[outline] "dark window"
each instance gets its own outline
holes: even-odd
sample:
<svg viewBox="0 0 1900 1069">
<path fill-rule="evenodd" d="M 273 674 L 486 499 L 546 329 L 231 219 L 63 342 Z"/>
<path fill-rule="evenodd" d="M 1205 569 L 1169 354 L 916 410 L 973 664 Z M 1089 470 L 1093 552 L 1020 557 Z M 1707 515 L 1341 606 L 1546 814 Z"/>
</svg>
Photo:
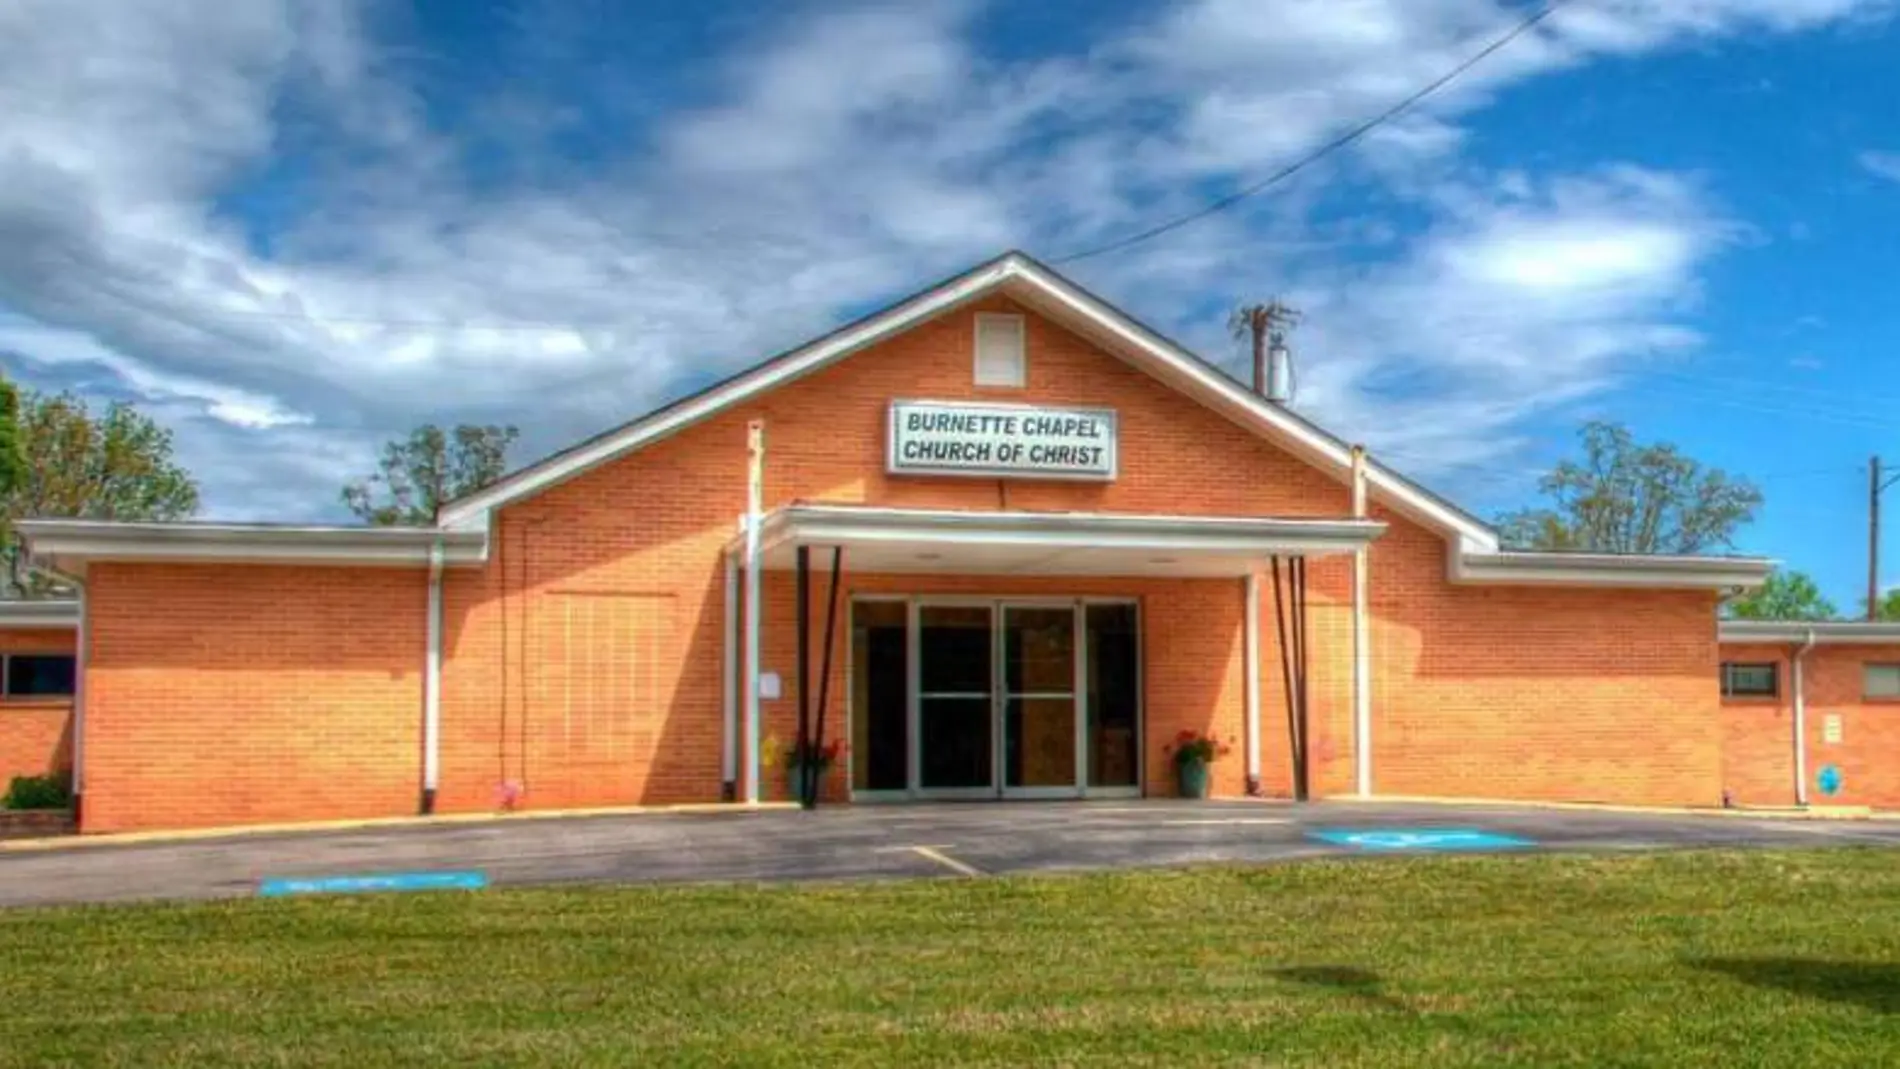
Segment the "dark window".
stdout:
<svg viewBox="0 0 1900 1069">
<path fill-rule="evenodd" d="M 34 697 L 73 696 L 75 680 L 75 658 L 70 655 L 13 655 L 7 658 L 5 683 L 6 695 L 10 697 Z"/>
<path fill-rule="evenodd" d="M 1778 693 L 1778 666 L 1773 663 L 1722 663 L 1722 694 L 1726 697 L 1775 697 Z"/>
</svg>

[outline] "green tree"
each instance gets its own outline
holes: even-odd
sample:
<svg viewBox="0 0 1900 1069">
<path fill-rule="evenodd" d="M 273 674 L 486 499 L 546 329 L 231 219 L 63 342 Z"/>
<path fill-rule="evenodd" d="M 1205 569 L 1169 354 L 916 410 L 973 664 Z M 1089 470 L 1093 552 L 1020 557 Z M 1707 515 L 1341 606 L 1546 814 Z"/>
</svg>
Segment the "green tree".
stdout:
<svg viewBox="0 0 1900 1069">
<path fill-rule="evenodd" d="M 1824 596 L 1812 578 L 1801 571 L 1778 571 L 1772 573 L 1761 587 L 1728 601 L 1723 608 L 1727 616 L 1738 619 L 1815 621 L 1835 619 L 1838 615 L 1835 605 Z"/>
<path fill-rule="evenodd" d="M 1583 458 L 1564 461 L 1540 481 L 1540 490 L 1551 499 L 1550 507 L 1527 509 L 1501 516 L 1497 524 L 1506 543 L 1519 548 L 1641 554 L 1691 554 L 1732 547 L 1735 532 L 1753 519 L 1763 497 L 1752 483 L 1703 466 L 1668 443 L 1638 444 L 1623 425 L 1607 422 L 1589 422 L 1580 430 Z"/>
<path fill-rule="evenodd" d="M 1885 591 L 1875 603 L 1874 619 L 1881 621 L 1900 621 L 1900 587 Z M 1866 606 L 1864 598 L 1859 601 L 1864 616 Z"/>
<path fill-rule="evenodd" d="M 10 382 L 0 378 L 0 497 L 9 494 L 27 477 L 28 469 L 20 431 L 20 400 L 17 388 Z"/>
<path fill-rule="evenodd" d="M 508 449 L 518 436 L 517 427 L 462 424 L 446 432 L 440 426 L 429 424 L 417 428 L 405 439 L 385 443 L 377 472 L 342 489 L 342 502 L 364 521 L 377 526 L 424 525 L 432 522 L 439 506 L 496 481 L 506 470 Z"/>
<path fill-rule="evenodd" d="M 180 520 L 197 512 L 200 494 L 192 475 L 175 461 L 172 433 L 127 403 L 113 402 L 97 413 L 71 392 L 51 395 L 28 391 L 18 399 L 18 443 L 26 464 L 4 499 L 6 578 L 9 596 L 42 596 L 60 587 L 48 577 L 31 572 L 11 525 L 23 518 L 75 518 L 130 521 Z"/>
</svg>

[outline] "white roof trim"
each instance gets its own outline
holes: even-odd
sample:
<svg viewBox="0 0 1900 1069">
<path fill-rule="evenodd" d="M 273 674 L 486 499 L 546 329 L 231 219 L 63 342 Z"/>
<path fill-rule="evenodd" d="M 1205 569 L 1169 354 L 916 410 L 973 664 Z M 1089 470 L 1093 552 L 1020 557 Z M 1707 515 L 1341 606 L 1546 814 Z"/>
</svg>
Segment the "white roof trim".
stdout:
<svg viewBox="0 0 1900 1069">
<path fill-rule="evenodd" d="M 1719 622 L 1719 641 L 1730 644 L 1757 643 L 1802 643 L 1811 639 L 1817 644 L 1865 644 L 1900 645 L 1900 623 L 1893 622 L 1837 621 L 1795 621 L 1726 619 Z"/>
<path fill-rule="evenodd" d="M 987 512 L 874 508 L 847 506 L 797 505 L 777 509 L 765 516 L 760 527 L 762 551 L 786 544 L 844 545 L 897 542 L 948 546 L 1029 545 L 1051 549 L 1135 549 L 1160 552 L 1270 555 L 1296 553 L 1311 555 L 1351 552 L 1383 534 L 1386 524 L 1369 520 L 1322 520 L 1086 513 Z"/>
<path fill-rule="evenodd" d="M 0 630 L 49 629 L 77 628 L 80 616 L 79 601 L 70 599 L 48 599 L 44 600 L 0 600 Z"/>
<path fill-rule="evenodd" d="M 1350 447 L 1285 409 L 1256 395 L 1235 380 L 1024 255 L 1013 252 L 869 318 L 756 367 L 714 387 L 521 470 L 440 510 L 437 523 L 447 528 L 477 524 L 487 511 L 547 488 L 825 366 L 977 297 L 1010 284 L 1038 304 L 1084 323 L 1097 335 L 1118 342 L 1125 358 L 1139 356 L 1137 363 L 1193 388 L 1204 399 L 1218 399 L 1252 429 L 1269 432 L 1313 461 L 1330 464 L 1342 481 L 1350 475 Z M 1499 545 L 1494 530 L 1379 464 L 1368 463 L 1368 481 L 1373 491 L 1407 514 L 1454 537 L 1466 550 L 1489 551 Z"/>
<path fill-rule="evenodd" d="M 15 524 L 34 559 L 65 575 L 82 576 L 90 561 L 159 561 L 428 567 L 431 547 L 441 545 L 446 565 L 480 565 L 487 557 L 487 537 L 484 531 L 449 531 L 436 528 L 308 526 L 207 523 L 149 523 L 76 520 L 25 520 Z"/>
<path fill-rule="evenodd" d="M 1266 400 L 1244 385 L 1039 264 L 1022 257 L 1014 260 L 1018 276 L 1036 283 L 1040 294 L 1056 299 L 1064 310 L 1109 333 L 1114 339 L 1145 354 L 1169 372 L 1181 374 L 1189 383 L 1253 420 L 1255 431 L 1263 424 L 1312 460 L 1331 464 L 1343 481 L 1351 476 L 1351 447 L 1289 411 L 1286 407 Z M 1369 486 L 1407 514 L 1463 541 L 1467 550 L 1484 551 L 1497 549 L 1497 535 L 1491 528 L 1436 497 L 1387 468 L 1368 459 L 1367 474 Z"/>
<path fill-rule="evenodd" d="M 1762 584 L 1774 567 L 1773 561 L 1759 558 L 1512 551 L 1489 553 L 1463 553 L 1452 550 L 1450 576 L 1453 583 L 1727 590 L 1751 589 Z"/>
</svg>

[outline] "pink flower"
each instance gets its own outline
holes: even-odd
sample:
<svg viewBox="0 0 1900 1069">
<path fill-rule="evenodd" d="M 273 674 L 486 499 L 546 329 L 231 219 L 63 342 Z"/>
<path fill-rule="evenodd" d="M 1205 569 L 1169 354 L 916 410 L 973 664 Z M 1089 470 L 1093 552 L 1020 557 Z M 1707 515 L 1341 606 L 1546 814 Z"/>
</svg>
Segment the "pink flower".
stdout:
<svg viewBox="0 0 1900 1069">
<path fill-rule="evenodd" d="M 498 809 L 507 812 L 515 811 L 525 791 L 518 781 L 509 780 L 502 783 L 498 786 L 496 794 L 496 805 Z"/>
</svg>

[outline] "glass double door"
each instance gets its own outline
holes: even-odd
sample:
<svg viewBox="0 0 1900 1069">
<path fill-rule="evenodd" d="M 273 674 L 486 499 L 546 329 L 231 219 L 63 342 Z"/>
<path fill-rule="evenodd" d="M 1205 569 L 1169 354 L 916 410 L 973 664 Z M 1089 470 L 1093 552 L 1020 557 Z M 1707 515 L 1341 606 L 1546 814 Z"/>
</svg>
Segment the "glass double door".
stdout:
<svg viewBox="0 0 1900 1069">
<path fill-rule="evenodd" d="M 918 727 L 918 789 L 925 794 L 1022 795 L 1077 793 L 1080 740 L 1077 711 L 1077 607 L 1070 605 L 997 604 L 987 605 L 925 604 L 919 606 L 917 717 Z"/>
<path fill-rule="evenodd" d="M 1093 788 L 1134 790 L 1136 701 L 1133 603 L 1033 602 L 940 603 L 924 601 L 914 604 L 912 740 L 909 794 L 928 797 L 1077 797 Z"/>
</svg>

